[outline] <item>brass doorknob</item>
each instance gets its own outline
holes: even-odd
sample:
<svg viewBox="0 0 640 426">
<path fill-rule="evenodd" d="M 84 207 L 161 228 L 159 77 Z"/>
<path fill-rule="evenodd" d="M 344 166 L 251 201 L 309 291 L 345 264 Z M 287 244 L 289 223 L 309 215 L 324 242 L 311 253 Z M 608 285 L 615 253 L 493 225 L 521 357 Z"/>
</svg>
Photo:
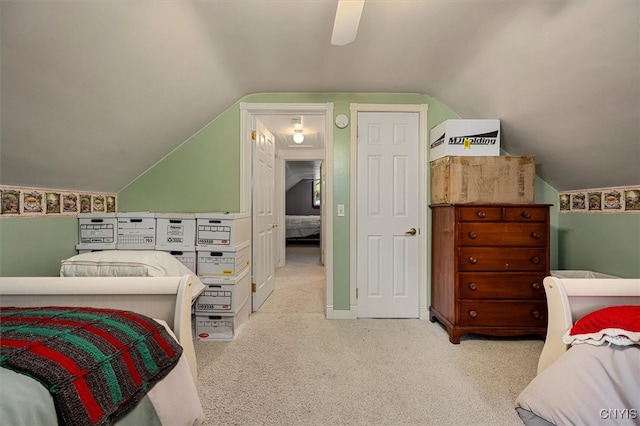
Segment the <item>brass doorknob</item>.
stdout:
<svg viewBox="0 0 640 426">
<path fill-rule="evenodd" d="M 415 228 L 411 228 L 405 232 L 407 233 L 405 234 L 414 235 L 415 235 L 417 231 L 416 230 Z"/>
</svg>

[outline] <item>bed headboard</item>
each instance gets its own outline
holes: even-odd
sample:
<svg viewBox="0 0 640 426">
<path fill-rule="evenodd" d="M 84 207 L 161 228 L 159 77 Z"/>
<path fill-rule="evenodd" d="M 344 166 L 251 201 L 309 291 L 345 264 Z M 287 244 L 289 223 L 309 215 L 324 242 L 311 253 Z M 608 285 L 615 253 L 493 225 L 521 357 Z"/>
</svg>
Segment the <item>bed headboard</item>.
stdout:
<svg viewBox="0 0 640 426">
<path fill-rule="evenodd" d="M 28 307 L 33 306 L 88 306 L 98 308 L 109 308 L 134 311 L 149 317 L 165 321 L 173 331 L 182 347 L 195 383 L 197 379 L 197 370 L 191 323 L 191 306 L 193 278 L 190 274 L 179 277 L 0 277 L 0 306 Z"/>
<path fill-rule="evenodd" d="M 629 304 L 640 305 L 640 279 L 561 278 L 548 276 L 543 281 L 546 294 L 548 310 L 548 324 L 545 342 L 538 364 L 538 374 L 561 356 L 569 348 L 563 342 L 563 336 L 573 325 L 580 318 L 589 313 L 608 306 L 612 306 Z"/>
</svg>

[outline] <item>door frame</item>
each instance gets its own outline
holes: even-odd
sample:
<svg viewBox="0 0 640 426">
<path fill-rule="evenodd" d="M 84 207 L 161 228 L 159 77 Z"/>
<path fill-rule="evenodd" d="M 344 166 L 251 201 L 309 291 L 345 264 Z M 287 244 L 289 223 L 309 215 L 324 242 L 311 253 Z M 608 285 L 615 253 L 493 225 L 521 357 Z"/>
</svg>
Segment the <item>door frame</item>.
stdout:
<svg viewBox="0 0 640 426">
<path fill-rule="evenodd" d="M 320 114 L 325 116 L 325 136 L 324 151 L 325 179 L 322 196 L 322 205 L 333 207 L 333 103 L 254 103 L 240 102 L 240 212 L 251 212 L 251 208 L 253 196 L 252 175 L 252 144 L 251 135 L 253 119 L 255 115 L 302 114 Z M 321 239 L 325 241 L 324 247 L 325 271 L 324 307 L 325 317 L 329 317 L 333 302 L 333 222 L 332 209 L 324 208 L 326 213 L 323 218 Z M 284 225 L 284 210 L 278 209 L 278 216 L 276 223 Z M 279 233 L 284 235 L 284 226 L 279 226 Z"/>
<path fill-rule="evenodd" d="M 427 242 L 428 238 L 427 217 L 427 172 L 428 168 L 427 155 L 427 115 L 428 105 L 424 104 L 366 104 L 350 103 L 350 123 L 358 123 L 358 112 L 413 112 L 419 114 L 419 121 L 418 172 L 419 176 L 418 189 L 418 224 L 419 228 L 418 239 L 418 298 L 419 318 L 423 320 L 428 318 L 427 264 L 430 257 L 430 252 Z M 357 125 L 351 125 L 350 139 L 350 241 L 357 241 L 357 194 L 358 187 L 357 176 L 357 144 L 358 132 Z M 357 307 L 357 264 L 354 260 L 350 265 L 350 309 L 352 318 L 358 318 Z M 357 259 L 357 244 L 353 242 L 350 246 L 350 259 Z"/>
</svg>

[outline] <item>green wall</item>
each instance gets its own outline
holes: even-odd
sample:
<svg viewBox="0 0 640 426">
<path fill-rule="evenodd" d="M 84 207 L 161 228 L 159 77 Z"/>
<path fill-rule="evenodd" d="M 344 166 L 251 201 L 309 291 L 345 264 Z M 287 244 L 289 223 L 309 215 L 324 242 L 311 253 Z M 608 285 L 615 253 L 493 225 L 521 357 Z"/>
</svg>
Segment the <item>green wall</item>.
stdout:
<svg viewBox="0 0 640 426">
<path fill-rule="evenodd" d="M 26 217 L 22 218 L 12 217 L 7 217 L 0 219 L 0 276 L 55 276 L 59 274 L 60 266 L 60 261 L 77 254 L 75 247 L 78 237 L 78 222 L 76 216 L 65 216 L 61 217 Z"/>
<path fill-rule="evenodd" d="M 350 114 L 350 103 L 409 104 L 428 104 L 427 129 L 449 118 L 457 118 L 455 113 L 430 96 L 416 94 L 254 94 L 242 98 L 192 137 L 118 193 L 118 211 L 190 212 L 238 211 L 240 202 L 239 150 L 240 102 L 259 103 L 334 103 L 334 116 L 341 113 Z M 558 192 L 542 181 L 536 178 L 535 202 L 552 204 L 551 239 L 552 269 L 586 269 L 626 277 L 640 277 L 640 215 L 588 214 L 557 213 Z M 60 261 L 75 254 L 75 245 L 77 241 L 77 219 L 70 217 L 11 218 L 4 217 L 0 219 L 0 276 L 58 275 Z M 348 216 L 337 218 L 335 205 L 329 210 L 334 212 L 334 309 L 349 309 L 349 229 Z M 334 128 L 334 203 L 349 206 L 350 130 Z"/>
<path fill-rule="evenodd" d="M 588 270 L 609 274 L 624 278 L 633 278 L 640 277 L 640 214 L 604 214 L 560 213 L 559 218 L 559 253 L 558 257 L 559 269 Z"/>
<path fill-rule="evenodd" d="M 250 95 L 243 98 L 167 157 L 141 176 L 118 194 L 118 211 L 184 212 L 239 211 L 240 125 L 240 103 L 334 103 L 334 116 L 342 113 L 349 115 L 351 103 L 382 104 L 428 104 L 427 130 L 448 118 L 459 118 L 456 114 L 429 96 L 416 94 L 303 94 L 272 93 Z M 334 128 L 333 146 L 334 150 L 334 206 L 327 210 L 334 213 L 333 224 L 334 295 L 333 306 L 335 310 L 349 310 L 350 231 L 349 216 L 339 217 L 335 215 L 335 204 L 344 204 L 348 212 L 350 201 L 350 126 L 344 129 Z"/>
</svg>

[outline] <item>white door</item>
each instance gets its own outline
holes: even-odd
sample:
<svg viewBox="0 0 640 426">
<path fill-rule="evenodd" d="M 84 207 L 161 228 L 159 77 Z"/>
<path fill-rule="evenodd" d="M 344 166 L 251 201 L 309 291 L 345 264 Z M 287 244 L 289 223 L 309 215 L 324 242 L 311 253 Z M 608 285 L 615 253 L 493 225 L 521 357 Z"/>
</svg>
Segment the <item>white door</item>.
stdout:
<svg viewBox="0 0 640 426">
<path fill-rule="evenodd" d="M 357 164 L 357 223 L 357 304 L 359 317 L 392 318 L 417 318 L 419 314 L 418 283 L 418 255 L 419 209 L 418 205 L 419 159 L 419 113 L 391 112 L 358 112 Z"/>
<path fill-rule="evenodd" d="M 275 230 L 276 226 L 274 213 L 275 197 L 275 144 L 274 137 L 256 117 L 254 129 L 257 129 L 252 133 L 253 147 L 253 197 L 252 218 L 253 222 L 252 285 L 252 311 L 256 311 L 264 302 L 275 288 L 275 245 L 277 240 Z"/>
</svg>

